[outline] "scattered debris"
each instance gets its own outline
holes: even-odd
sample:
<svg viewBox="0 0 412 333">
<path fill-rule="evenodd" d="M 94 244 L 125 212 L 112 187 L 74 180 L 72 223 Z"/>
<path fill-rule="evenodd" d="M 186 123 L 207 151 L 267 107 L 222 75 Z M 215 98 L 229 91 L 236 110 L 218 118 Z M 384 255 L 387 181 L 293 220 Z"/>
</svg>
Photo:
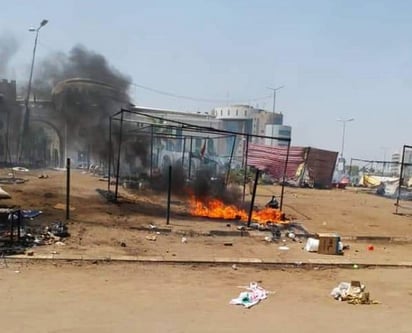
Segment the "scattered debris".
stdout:
<svg viewBox="0 0 412 333">
<path fill-rule="evenodd" d="M 29 172 L 29 169 L 22 167 L 13 167 L 12 170 L 15 171 L 25 172 Z"/>
<path fill-rule="evenodd" d="M 66 210 L 66 204 L 61 203 L 57 203 L 54 207 L 56 209 L 62 210 Z M 70 211 L 74 211 L 76 209 L 72 206 L 70 206 L 69 209 Z"/>
<path fill-rule="evenodd" d="M 183 243 L 187 243 L 187 238 L 186 237 L 182 237 L 181 242 Z"/>
<path fill-rule="evenodd" d="M 55 236 L 58 237 L 68 237 L 70 236 L 67 225 L 60 221 L 56 221 L 58 222 L 55 222 L 50 226 L 45 229 L 50 232 Z"/>
<path fill-rule="evenodd" d="M 318 234 L 318 238 L 309 237 L 306 242 L 304 249 L 309 252 L 317 252 L 321 254 L 330 254 L 334 255 L 343 254 L 344 246 L 340 239 L 340 237 L 336 234 Z"/>
<path fill-rule="evenodd" d="M 247 288 L 246 286 L 246 291 L 240 293 L 238 297 L 231 300 L 229 304 L 238 305 L 242 305 L 246 307 L 247 308 L 249 308 L 257 304 L 262 300 L 266 299 L 267 297 L 268 292 L 257 284 L 256 282 L 251 282 Z"/>
<path fill-rule="evenodd" d="M 146 238 L 146 240 L 152 241 L 156 241 L 157 239 L 158 238 L 154 235 L 148 235 L 144 238 Z"/>
<path fill-rule="evenodd" d="M 369 244 L 367 248 L 369 252 L 370 251 L 374 251 L 374 245 L 370 244 Z"/>
<path fill-rule="evenodd" d="M 237 270 L 238 268 L 236 264 L 233 264 L 232 267 L 233 270 Z"/>
<path fill-rule="evenodd" d="M 11 195 L 0 187 L 0 199 L 10 199 L 11 197 Z"/>
<path fill-rule="evenodd" d="M 38 178 L 41 179 L 46 179 L 50 177 L 46 174 L 41 174 L 41 176 L 40 174 Z"/>
<path fill-rule="evenodd" d="M 127 246 L 125 242 L 121 242 L 120 245 L 122 247 L 126 247 Z"/>
<path fill-rule="evenodd" d="M 29 256 L 33 256 L 34 255 L 34 251 L 30 250 L 26 252 L 26 255 Z"/>
<path fill-rule="evenodd" d="M 319 242 L 318 253 L 323 254 L 328 254 L 333 255 L 342 254 L 342 251 L 343 245 L 341 241 L 340 236 L 334 233 L 320 233 L 319 235 L 318 233 Z"/>
<path fill-rule="evenodd" d="M 43 213 L 41 210 L 21 210 L 21 214 L 22 218 L 32 219 L 36 217 L 37 217 Z"/>
<path fill-rule="evenodd" d="M 55 245 L 60 246 L 65 246 L 66 244 L 64 242 L 58 241 L 55 243 Z"/>
<path fill-rule="evenodd" d="M 294 241 L 296 241 L 296 235 L 292 232 L 288 232 L 286 233 L 286 237 L 287 237 L 293 240 Z"/>
<path fill-rule="evenodd" d="M 317 252 L 319 247 L 319 240 L 311 237 L 310 236 L 307 240 L 306 244 L 304 248 L 306 251 L 311 252 Z"/>
<path fill-rule="evenodd" d="M 272 242 L 272 237 L 267 236 L 263 239 L 267 242 Z"/>
<path fill-rule="evenodd" d="M 289 247 L 284 245 L 280 246 L 277 248 L 280 250 L 289 250 Z"/>
<path fill-rule="evenodd" d="M 360 281 L 351 281 L 351 283 L 346 282 L 342 282 L 336 287 L 332 290 L 331 295 L 333 297 L 337 300 L 341 301 L 345 301 L 351 304 L 380 304 L 378 301 L 372 300 L 371 301 L 369 292 L 365 292 L 365 286 L 360 283 Z"/>
</svg>

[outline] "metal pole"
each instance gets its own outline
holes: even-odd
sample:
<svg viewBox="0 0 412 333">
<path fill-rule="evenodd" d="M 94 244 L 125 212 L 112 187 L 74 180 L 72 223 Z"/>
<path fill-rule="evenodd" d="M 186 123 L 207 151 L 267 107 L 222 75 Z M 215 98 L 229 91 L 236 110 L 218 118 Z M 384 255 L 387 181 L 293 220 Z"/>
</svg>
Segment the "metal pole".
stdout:
<svg viewBox="0 0 412 333">
<path fill-rule="evenodd" d="M 245 166 L 244 175 L 243 192 L 243 204 L 245 200 L 245 191 L 246 185 L 247 173 L 248 155 L 249 136 L 249 134 L 248 133 L 246 136 L 246 141 L 245 158 Z"/>
<path fill-rule="evenodd" d="M 22 218 L 22 214 L 20 208 L 18 211 L 17 218 L 18 216 L 17 235 L 17 240 L 20 241 L 21 239 L 21 232 Z"/>
<path fill-rule="evenodd" d="M 11 244 L 13 243 L 14 239 L 14 211 L 11 211 L 10 230 L 10 240 Z"/>
<path fill-rule="evenodd" d="M 184 168 L 184 157 L 186 146 L 186 137 L 183 138 L 183 143 L 182 158 L 182 168 Z"/>
<path fill-rule="evenodd" d="M 403 177 L 404 160 L 405 152 L 405 148 L 406 146 L 404 144 L 403 149 L 401 163 L 401 165 L 399 177 L 399 181 L 397 197 L 396 204 L 395 203 L 396 209 L 396 214 L 398 214 L 398 210 L 400 198 L 402 181 Z"/>
<path fill-rule="evenodd" d="M 28 84 L 27 93 L 25 100 L 25 112 L 23 122 L 23 129 L 22 138 L 20 142 L 21 147 L 20 148 L 18 154 L 19 155 L 18 160 L 20 161 L 23 150 L 25 150 L 29 127 L 30 117 L 29 100 L 31 92 L 33 74 L 35 61 L 35 58 L 37 46 L 39 34 L 40 29 L 48 23 L 47 19 L 42 21 L 37 29 L 30 29 L 30 31 L 36 31 L 36 35 L 32 55 L 32 59 Z"/>
<path fill-rule="evenodd" d="M 23 122 L 23 130 L 20 150 L 19 157 L 19 161 L 21 160 L 22 156 L 26 154 L 26 149 L 25 147 L 27 143 L 28 130 L 29 130 L 30 115 L 29 100 L 31 92 L 33 72 L 34 68 L 36 50 L 37 46 L 38 37 L 39 33 L 39 29 L 37 29 L 36 32 L 35 42 L 34 43 L 32 59 L 30 73 L 26 97 L 24 102 L 25 106 L 25 112 Z"/>
<path fill-rule="evenodd" d="M 153 171 L 153 147 L 154 133 L 154 129 L 152 124 L 151 126 L 151 137 L 150 154 L 150 180 L 152 179 Z"/>
<path fill-rule="evenodd" d="M 289 158 L 290 146 L 290 142 L 289 140 L 287 148 L 287 152 L 284 169 L 282 184 L 281 191 L 280 205 L 279 209 L 282 210 L 283 205 L 284 193 L 285 184 L 287 171 L 287 167 Z"/>
<path fill-rule="evenodd" d="M 247 226 L 249 227 L 251 223 L 252 216 L 254 205 L 256 193 L 257 186 L 259 175 L 259 169 L 256 170 L 255 178 L 252 195 L 251 203 L 249 211 Z"/>
<path fill-rule="evenodd" d="M 189 181 L 191 177 L 191 172 L 192 156 L 192 150 L 193 142 L 193 138 L 191 135 L 190 140 L 190 145 L 189 158 L 188 175 Z"/>
<path fill-rule="evenodd" d="M 117 164 L 116 176 L 115 193 L 114 200 L 117 201 L 118 197 L 119 178 L 120 172 L 120 157 L 121 153 L 122 137 L 124 113 L 122 109 L 120 122 L 119 137 L 118 149 Z"/>
<path fill-rule="evenodd" d="M 168 172 L 168 187 L 167 204 L 167 209 L 166 220 L 166 224 L 169 225 L 170 219 L 170 210 L 171 196 L 172 178 L 172 167 L 173 166 L 169 165 Z"/>
<path fill-rule="evenodd" d="M 109 120 L 109 143 L 108 162 L 108 193 L 110 193 L 111 179 L 111 171 L 112 153 L 112 118 L 110 115 Z"/>
<path fill-rule="evenodd" d="M 343 155 L 344 149 L 345 133 L 346 125 L 346 121 L 343 121 L 343 126 L 342 139 L 341 154 L 341 158 L 343 158 L 344 154 Z"/>
<path fill-rule="evenodd" d="M 228 184 L 230 176 L 231 166 L 232 161 L 235 148 L 236 140 L 236 136 L 233 136 L 233 142 L 230 156 L 229 161 L 228 169 L 226 179 L 226 185 Z"/>
<path fill-rule="evenodd" d="M 69 220 L 70 218 L 70 165 L 71 163 L 70 158 L 67 158 L 66 167 L 66 220 Z"/>
</svg>

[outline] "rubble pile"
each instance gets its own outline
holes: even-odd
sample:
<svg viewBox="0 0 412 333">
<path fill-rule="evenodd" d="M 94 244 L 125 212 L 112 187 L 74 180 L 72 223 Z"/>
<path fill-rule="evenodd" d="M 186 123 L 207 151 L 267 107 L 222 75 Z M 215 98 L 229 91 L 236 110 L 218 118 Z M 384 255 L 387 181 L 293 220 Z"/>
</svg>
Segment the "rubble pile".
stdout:
<svg viewBox="0 0 412 333">
<path fill-rule="evenodd" d="M 336 287 L 332 290 L 331 295 L 333 297 L 337 300 L 346 302 L 349 304 L 379 304 L 379 302 L 375 300 L 371 300 L 369 292 L 365 292 L 365 286 L 358 281 L 351 281 L 350 283 L 346 282 L 342 282 Z"/>
</svg>

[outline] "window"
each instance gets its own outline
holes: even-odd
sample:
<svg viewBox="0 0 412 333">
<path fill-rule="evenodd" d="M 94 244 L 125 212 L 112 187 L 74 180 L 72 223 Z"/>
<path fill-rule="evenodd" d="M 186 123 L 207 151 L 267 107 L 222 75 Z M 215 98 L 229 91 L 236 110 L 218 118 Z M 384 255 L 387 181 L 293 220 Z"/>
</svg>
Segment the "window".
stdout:
<svg viewBox="0 0 412 333">
<path fill-rule="evenodd" d="M 236 109 L 236 116 L 238 116 L 238 109 Z"/>
<path fill-rule="evenodd" d="M 290 131 L 288 130 L 279 130 L 279 135 L 281 136 L 285 136 L 289 137 L 290 135 Z"/>
<path fill-rule="evenodd" d="M 246 118 L 247 114 L 247 110 L 244 111 L 244 115 Z"/>
<path fill-rule="evenodd" d="M 223 110 L 221 108 L 220 113 L 220 115 L 223 116 Z"/>
</svg>

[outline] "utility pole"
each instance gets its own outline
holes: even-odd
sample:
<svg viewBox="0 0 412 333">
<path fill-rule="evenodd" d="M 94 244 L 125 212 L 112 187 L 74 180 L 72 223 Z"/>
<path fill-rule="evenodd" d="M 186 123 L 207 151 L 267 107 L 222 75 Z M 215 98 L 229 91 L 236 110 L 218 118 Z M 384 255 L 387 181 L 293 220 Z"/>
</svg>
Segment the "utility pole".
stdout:
<svg viewBox="0 0 412 333">
<path fill-rule="evenodd" d="M 29 31 L 32 32 L 36 32 L 32 56 L 32 59 L 29 79 L 26 98 L 24 102 L 25 106 L 25 112 L 23 122 L 23 129 L 21 139 L 21 145 L 18 154 L 18 159 L 20 160 L 22 156 L 21 155 L 26 153 L 27 151 L 25 146 L 28 142 L 30 116 L 29 101 L 31 92 L 33 72 L 34 68 L 35 59 L 36 51 L 38 40 L 40 29 L 45 26 L 49 21 L 45 19 L 41 21 L 41 22 L 38 28 L 30 28 Z"/>
<path fill-rule="evenodd" d="M 273 91 L 273 116 L 275 115 L 276 109 L 276 95 L 277 91 L 285 87 L 284 85 L 283 85 L 276 88 L 267 87 L 267 89 L 269 89 Z M 274 135 L 274 125 L 273 121 L 271 125 L 272 131 L 272 138 Z M 271 138 L 271 142 L 270 145 L 273 146 L 273 141 Z"/>
<path fill-rule="evenodd" d="M 354 118 L 350 118 L 348 119 L 337 119 L 338 122 L 342 122 L 343 125 L 342 136 L 341 153 L 339 161 L 342 163 L 342 170 L 345 174 L 345 168 L 344 149 L 345 140 L 346 128 L 346 123 L 353 121 L 354 121 Z"/>
</svg>

